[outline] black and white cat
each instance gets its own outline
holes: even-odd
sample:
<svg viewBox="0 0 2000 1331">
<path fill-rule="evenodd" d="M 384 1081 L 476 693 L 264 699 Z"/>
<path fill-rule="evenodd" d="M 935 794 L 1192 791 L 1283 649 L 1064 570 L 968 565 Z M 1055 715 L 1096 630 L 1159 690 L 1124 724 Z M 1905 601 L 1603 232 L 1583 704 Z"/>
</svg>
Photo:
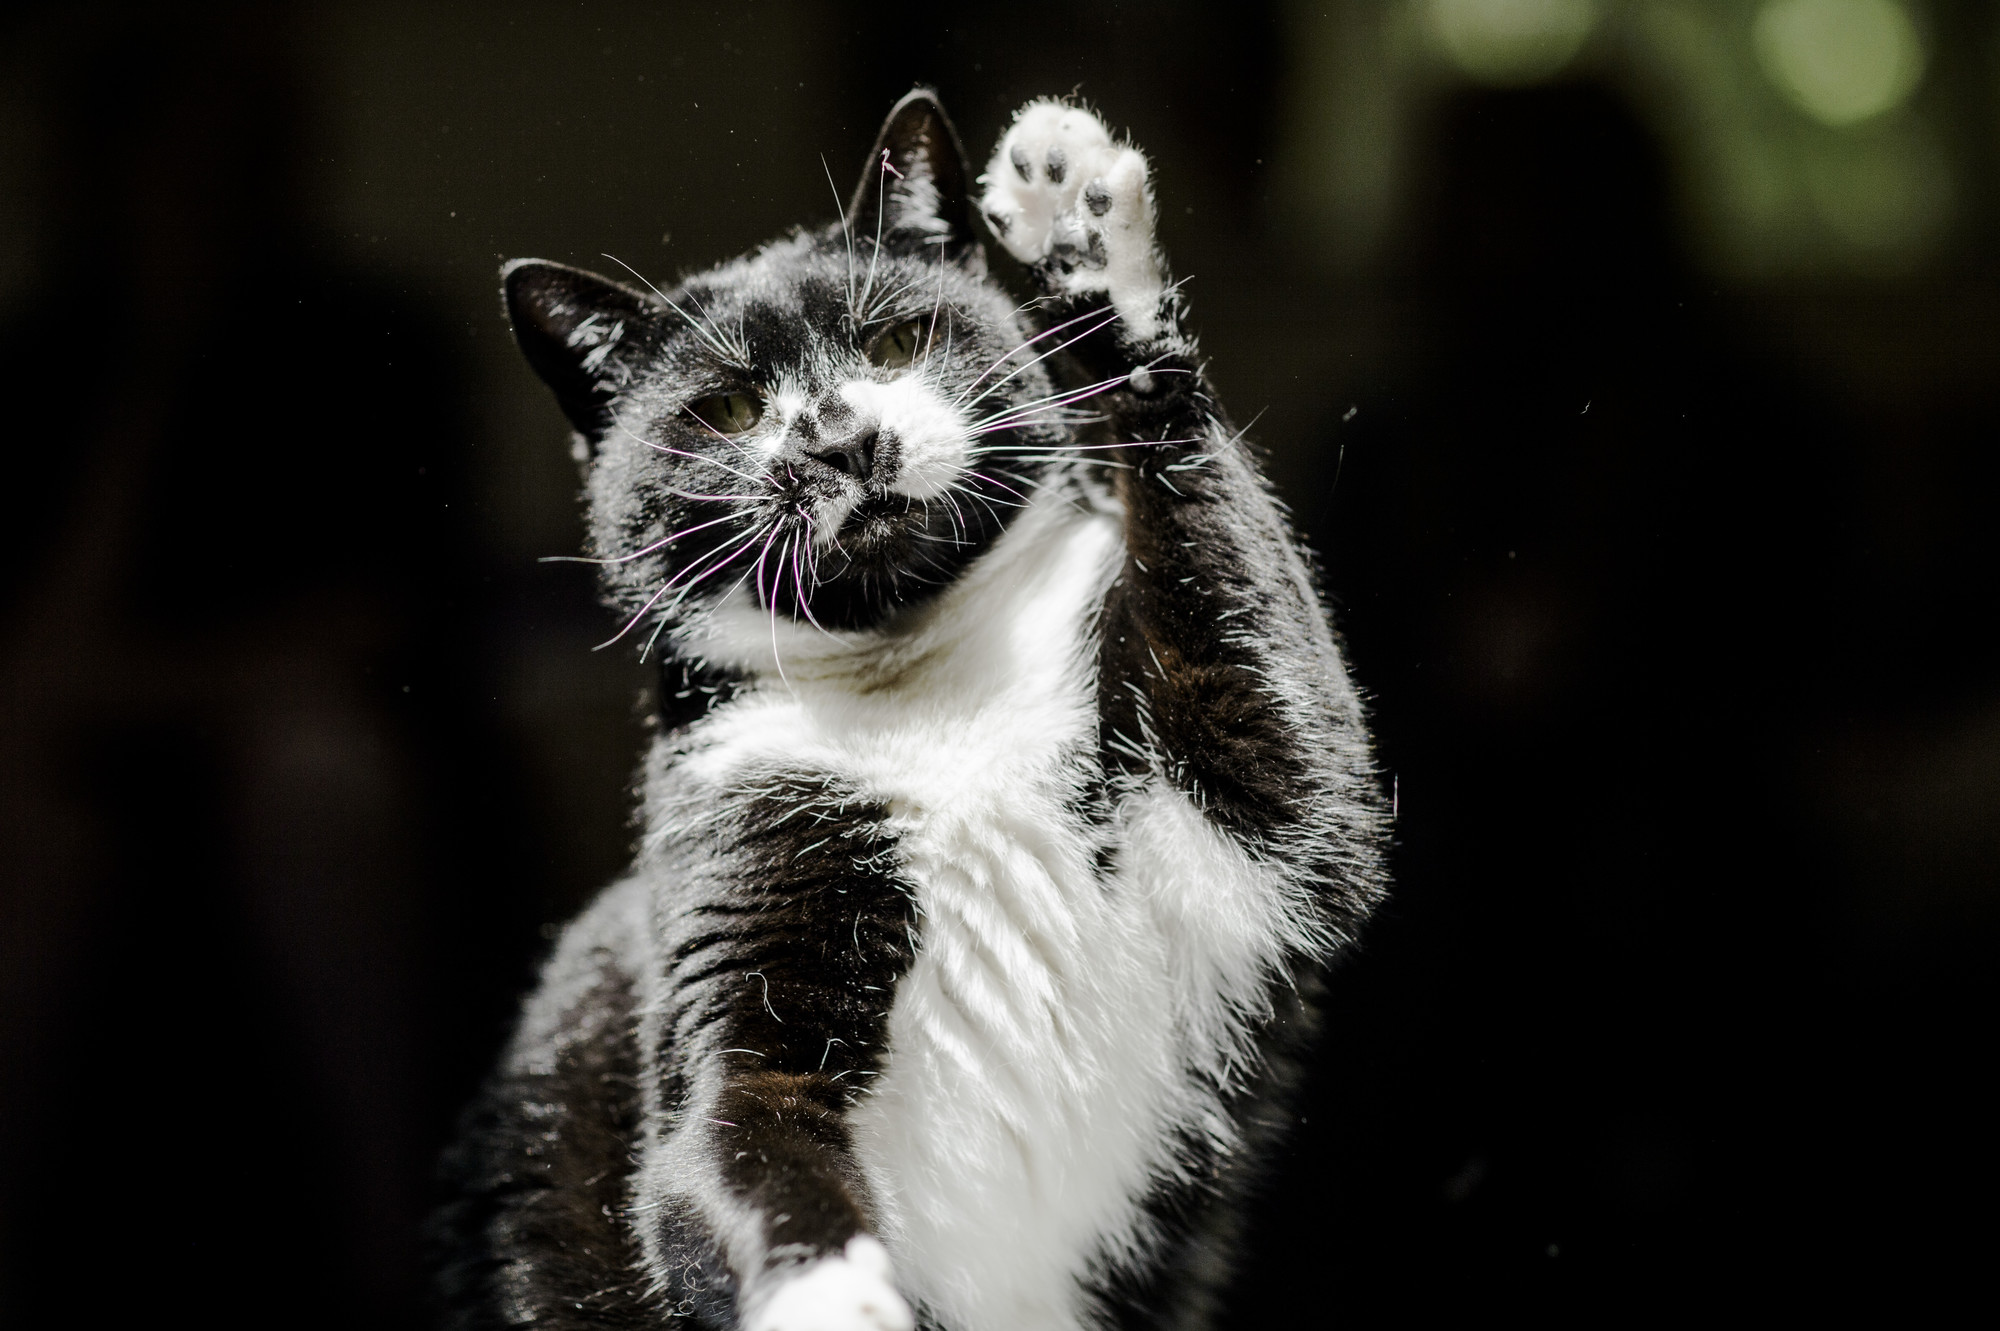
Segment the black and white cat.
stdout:
<svg viewBox="0 0 2000 1331">
<path fill-rule="evenodd" d="M 643 769 L 643 835 L 635 869 L 568 928 L 453 1158 L 445 1290 L 457 1326 L 743 1326 L 756 1331 L 988 1331 L 1207 1323 L 1227 1274 L 1240 1194 L 1275 1131 L 1321 968 L 1381 894 L 1384 812 L 1363 723 L 1308 564 L 1246 446 L 1213 399 L 1154 236 L 1148 161 L 1081 107 L 1045 100 L 1024 107 L 994 153 L 976 205 L 957 138 L 934 97 L 919 90 L 894 107 L 842 224 L 800 231 L 660 294 L 536 260 L 505 268 L 505 298 L 521 345 L 581 435 L 593 553 L 628 634 L 662 656 L 665 718 Z M 974 210 L 1042 289 L 1022 307 L 989 275 Z"/>
</svg>

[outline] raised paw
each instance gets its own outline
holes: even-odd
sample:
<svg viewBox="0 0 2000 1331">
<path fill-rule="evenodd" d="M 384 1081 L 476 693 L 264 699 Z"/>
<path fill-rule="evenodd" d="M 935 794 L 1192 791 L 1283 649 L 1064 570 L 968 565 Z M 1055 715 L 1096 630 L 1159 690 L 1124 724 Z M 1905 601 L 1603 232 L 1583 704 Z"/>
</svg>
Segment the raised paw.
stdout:
<svg viewBox="0 0 2000 1331">
<path fill-rule="evenodd" d="M 756 1310 L 747 1323 L 748 1331 L 912 1331 L 915 1321 L 910 1309 L 891 1283 L 889 1256 L 878 1239 L 859 1234 L 848 1242 L 843 1253 L 807 1265 L 783 1284 Z"/>
<path fill-rule="evenodd" d="M 1154 218 L 1147 161 L 1137 149 L 1116 143 L 1101 121 L 1087 110 L 1044 99 L 1024 106 L 1000 141 L 982 178 L 981 210 L 997 238 L 1017 259 L 1035 266 L 1054 292 L 1072 295 L 1104 292 L 1133 335 L 1146 339 L 1156 332 L 1164 275 L 1154 240 Z"/>
</svg>

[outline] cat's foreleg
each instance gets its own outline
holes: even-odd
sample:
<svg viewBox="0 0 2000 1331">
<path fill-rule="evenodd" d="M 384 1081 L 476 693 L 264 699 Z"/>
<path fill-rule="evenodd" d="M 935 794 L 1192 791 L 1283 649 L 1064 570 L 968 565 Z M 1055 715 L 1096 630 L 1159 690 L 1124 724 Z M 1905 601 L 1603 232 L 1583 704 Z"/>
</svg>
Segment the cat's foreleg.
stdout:
<svg viewBox="0 0 2000 1331">
<path fill-rule="evenodd" d="M 1088 404 L 1109 417 L 1112 447 L 1085 455 L 1106 460 L 1126 515 L 1126 560 L 1102 614 L 1101 711 L 1106 759 L 1134 777 L 1169 781 L 1253 852 L 1319 890 L 1331 924 L 1344 928 L 1367 907 L 1376 889 L 1372 831 L 1380 808 L 1355 693 L 1348 682 L 1306 559 L 1249 451 L 1211 393 L 1179 295 L 1156 244 L 1150 167 L 1138 149 L 1116 141 L 1091 112 L 1061 102 L 1035 102 L 1024 108 L 997 148 L 985 174 L 982 210 L 1002 244 L 1035 271 L 1061 320 L 1104 309 L 1107 321 L 1072 348 L 1090 382 L 1123 381 Z"/>
<path fill-rule="evenodd" d="M 773 778 L 768 789 L 739 795 L 717 819 L 716 889 L 670 907 L 664 998 L 648 1022 L 661 1069 L 655 1090 L 666 1131 L 644 1148 L 639 1205 L 652 1219 L 650 1264 L 693 1311 L 756 1331 L 910 1331 L 915 1319 L 896 1286 L 865 1179 L 853 1153 L 846 1116 L 880 1063 L 893 984 L 911 956 L 910 898 L 894 879 L 879 811 L 810 781 Z"/>
<path fill-rule="evenodd" d="M 650 1151 L 642 1171 L 640 1206 L 655 1221 L 653 1266 L 669 1278 L 671 1299 L 714 1320 L 733 1312 L 735 1323 L 749 1331 L 910 1331 L 915 1319 L 895 1287 L 887 1251 L 875 1236 L 844 1120 L 848 1099 L 841 1059 L 822 1071 L 812 1061 L 788 1059 L 786 1046 L 806 1043 L 755 1028 L 772 1024 L 771 1011 L 787 1012 L 802 1026 L 808 1018 L 777 985 L 765 1010 L 764 986 L 785 962 L 767 954 L 744 973 L 750 992 L 736 994 L 720 1024 L 728 1034 L 729 1051 L 706 1049 L 687 1073 L 688 1090 L 673 1127 Z"/>
</svg>

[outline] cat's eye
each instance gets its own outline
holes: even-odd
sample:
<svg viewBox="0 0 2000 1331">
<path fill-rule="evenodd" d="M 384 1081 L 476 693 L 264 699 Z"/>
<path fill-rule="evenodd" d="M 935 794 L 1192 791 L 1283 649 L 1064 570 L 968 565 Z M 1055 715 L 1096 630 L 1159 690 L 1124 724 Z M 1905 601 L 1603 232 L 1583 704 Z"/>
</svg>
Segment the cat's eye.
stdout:
<svg viewBox="0 0 2000 1331">
<path fill-rule="evenodd" d="M 754 395 L 738 392 L 711 395 L 688 405 L 688 411 L 704 424 L 723 434 L 739 434 L 755 426 L 761 416 L 761 405 Z"/>
<path fill-rule="evenodd" d="M 891 369 L 903 368 L 913 363 L 925 350 L 927 328 L 924 320 L 909 320 L 890 329 L 875 340 L 868 349 L 868 358 L 874 365 Z"/>
</svg>

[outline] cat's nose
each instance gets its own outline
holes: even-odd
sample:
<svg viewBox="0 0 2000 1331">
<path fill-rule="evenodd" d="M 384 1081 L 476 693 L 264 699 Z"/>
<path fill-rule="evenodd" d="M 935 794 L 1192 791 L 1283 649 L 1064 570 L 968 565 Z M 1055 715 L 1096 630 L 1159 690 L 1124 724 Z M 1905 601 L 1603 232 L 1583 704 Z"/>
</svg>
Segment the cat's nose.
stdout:
<svg viewBox="0 0 2000 1331">
<path fill-rule="evenodd" d="M 872 479 L 876 462 L 878 439 L 878 430 L 872 426 L 867 426 L 839 439 L 814 441 L 800 449 L 804 454 L 821 462 L 865 485 Z"/>
</svg>

